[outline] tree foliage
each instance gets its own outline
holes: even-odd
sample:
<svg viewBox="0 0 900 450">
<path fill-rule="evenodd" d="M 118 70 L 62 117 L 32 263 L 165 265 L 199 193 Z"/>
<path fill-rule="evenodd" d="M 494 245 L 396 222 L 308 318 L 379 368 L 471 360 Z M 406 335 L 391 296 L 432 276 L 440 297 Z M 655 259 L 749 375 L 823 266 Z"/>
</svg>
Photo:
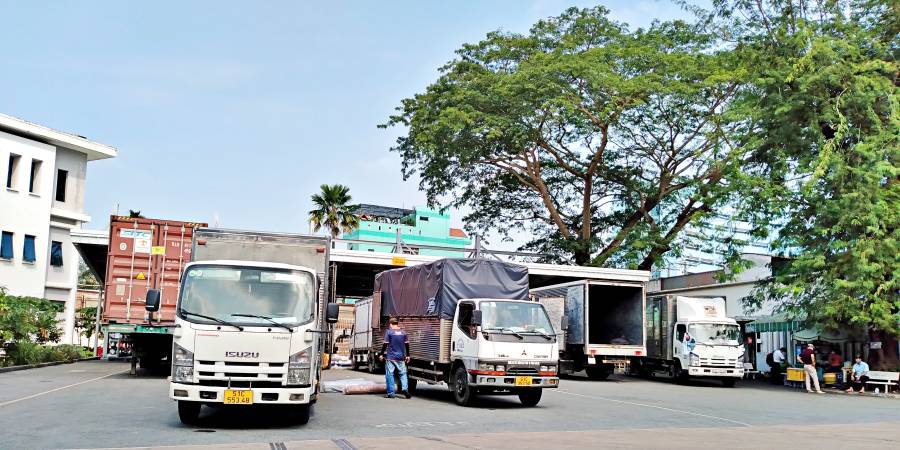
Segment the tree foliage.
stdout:
<svg viewBox="0 0 900 450">
<path fill-rule="evenodd" d="M 76 314 L 76 322 L 75 326 L 81 330 L 81 333 L 85 338 L 90 339 L 94 334 L 96 330 L 96 321 L 97 307 L 83 307 Z"/>
<path fill-rule="evenodd" d="M 357 206 L 351 203 L 352 198 L 349 194 L 349 187 L 338 184 L 332 185 L 322 184 L 320 193 L 314 194 L 311 199 L 316 208 L 309 212 L 309 218 L 314 231 L 318 232 L 322 227 L 326 228 L 333 237 L 337 237 L 342 232 L 350 232 L 359 225 L 359 219 L 356 214 Z"/>
<path fill-rule="evenodd" d="M 61 336 L 58 326 L 57 314 L 63 309 L 61 304 L 44 299 L 9 295 L 5 290 L 0 289 L 0 344 L 4 345 L 22 341 L 42 343 L 53 342 L 58 342 Z"/>
<path fill-rule="evenodd" d="M 578 264 L 630 266 L 648 269 L 677 244 L 675 239 L 689 222 L 702 219 L 730 200 L 737 186 L 735 175 L 747 155 L 728 138 L 741 126 L 728 107 L 745 79 L 745 71 L 731 53 L 718 51 L 715 36 L 693 25 L 678 21 L 661 23 L 633 31 L 609 18 L 605 7 L 569 9 L 560 16 L 537 22 L 527 34 L 493 32 L 480 42 L 463 46 L 426 91 L 404 101 L 384 127 L 398 125 L 408 127 L 393 149 L 403 157 L 403 176 L 419 175 L 430 204 L 441 203 L 472 210 L 465 220 L 470 231 L 528 229 L 536 238 L 524 247 L 552 255 L 552 260 L 573 260 Z"/>
<path fill-rule="evenodd" d="M 757 188 L 743 199 L 747 211 L 756 212 L 757 222 L 779 231 L 773 246 L 789 258 L 748 302 L 754 307 L 767 300 L 779 302 L 783 310 L 799 313 L 827 326 L 850 324 L 876 332 L 900 333 L 900 286 L 895 275 L 900 272 L 900 119 L 898 115 L 898 4 L 880 1 L 775 1 L 717 0 L 710 21 L 754 70 L 752 89 L 747 89 L 736 99 L 751 126 L 742 140 L 764 170 L 746 175 Z"/>
</svg>

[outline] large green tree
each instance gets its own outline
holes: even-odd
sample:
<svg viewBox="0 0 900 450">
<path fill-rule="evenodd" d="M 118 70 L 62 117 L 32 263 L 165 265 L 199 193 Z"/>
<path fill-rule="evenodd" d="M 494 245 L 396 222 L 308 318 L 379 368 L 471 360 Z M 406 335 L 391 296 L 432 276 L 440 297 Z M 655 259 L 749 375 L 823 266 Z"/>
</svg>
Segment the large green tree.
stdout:
<svg viewBox="0 0 900 450">
<path fill-rule="evenodd" d="M 753 131 L 740 138 L 764 170 L 747 174 L 757 188 L 743 200 L 748 211 L 757 212 L 757 222 L 778 231 L 775 247 L 789 257 L 749 301 L 753 305 L 775 300 L 783 310 L 799 314 L 826 326 L 853 325 L 871 332 L 871 339 L 885 344 L 872 360 L 889 365 L 897 365 L 896 333 L 900 331 L 900 286 L 897 281 L 900 265 L 900 120 L 898 113 L 898 22 L 899 3 L 882 1 L 835 1 L 821 2 L 772 0 L 766 1 L 716 0 L 710 22 L 746 61 L 753 72 L 753 84 L 736 99 Z"/>
<path fill-rule="evenodd" d="M 745 150 L 728 139 L 743 123 L 735 121 L 729 106 L 745 80 L 745 71 L 731 53 L 719 50 L 715 36 L 685 22 L 664 22 L 633 31 L 609 18 L 606 8 L 570 9 L 559 16 L 536 23 L 527 34 L 492 32 L 482 41 L 459 48 L 456 58 L 441 68 L 441 76 L 421 93 L 404 101 L 385 125 L 406 127 L 393 150 L 402 156 L 404 177 L 419 175 L 429 203 L 465 207 L 471 211 L 464 219 L 471 231 L 528 230 L 535 238 L 523 248 L 551 255 L 550 260 L 569 260 L 579 264 L 628 266 L 649 269 L 677 245 L 677 238 L 690 222 L 702 220 L 730 201 L 741 180 L 734 176 L 746 158 Z"/>
<path fill-rule="evenodd" d="M 325 227 L 332 236 L 336 237 L 342 232 L 350 232 L 359 225 L 359 219 L 356 214 L 357 206 L 351 203 L 352 199 L 347 186 L 337 184 L 333 185 L 323 184 L 319 193 L 312 195 L 311 199 L 316 209 L 309 211 L 309 218 L 314 231 L 318 232 L 321 228 Z"/>
</svg>

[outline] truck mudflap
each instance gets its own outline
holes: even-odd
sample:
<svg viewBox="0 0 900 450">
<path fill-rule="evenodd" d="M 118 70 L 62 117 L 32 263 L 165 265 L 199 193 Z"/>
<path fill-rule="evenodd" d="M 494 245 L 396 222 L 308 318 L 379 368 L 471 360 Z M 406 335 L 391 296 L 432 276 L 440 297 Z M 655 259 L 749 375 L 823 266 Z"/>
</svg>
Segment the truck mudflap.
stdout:
<svg viewBox="0 0 900 450">
<path fill-rule="evenodd" d="M 235 395 L 229 394 L 229 398 L 251 399 L 233 403 L 240 404 L 279 404 L 283 405 L 290 404 L 307 404 L 315 400 L 315 388 L 311 386 L 292 388 L 231 388 L 216 386 L 208 386 L 191 384 L 169 383 L 169 397 L 174 400 L 193 401 L 211 404 L 225 404 L 226 391 L 234 391 L 244 395 Z"/>
<path fill-rule="evenodd" d="M 475 375 L 475 381 L 471 385 L 475 387 L 484 388 L 510 389 L 533 388 L 557 388 L 559 384 L 559 377 L 527 376 L 511 376 L 489 375 Z"/>
<path fill-rule="evenodd" d="M 688 368 L 688 375 L 701 377 L 705 376 L 710 377 L 727 377 L 742 378 L 744 375 L 744 368 L 712 367 L 699 367 L 693 366 Z"/>
</svg>

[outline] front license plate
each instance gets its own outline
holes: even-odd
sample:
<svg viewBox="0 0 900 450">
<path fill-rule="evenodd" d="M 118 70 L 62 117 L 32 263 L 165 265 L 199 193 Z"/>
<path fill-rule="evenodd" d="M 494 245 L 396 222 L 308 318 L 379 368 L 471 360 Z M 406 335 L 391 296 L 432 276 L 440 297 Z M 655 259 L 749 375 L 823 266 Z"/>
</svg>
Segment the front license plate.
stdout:
<svg viewBox="0 0 900 450">
<path fill-rule="evenodd" d="M 224 392 L 224 404 L 237 404 L 248 405 L 253 404 L 253 399 L 252 390 L 233 390 L 229 389 Z"/>
<path fill-rule="evenodd" d="M 527 376 L 519 376 L 515 377 L 515 385 L 518 386 L 531 386 L 532 384 L 533 377 Z"/>
</svg>

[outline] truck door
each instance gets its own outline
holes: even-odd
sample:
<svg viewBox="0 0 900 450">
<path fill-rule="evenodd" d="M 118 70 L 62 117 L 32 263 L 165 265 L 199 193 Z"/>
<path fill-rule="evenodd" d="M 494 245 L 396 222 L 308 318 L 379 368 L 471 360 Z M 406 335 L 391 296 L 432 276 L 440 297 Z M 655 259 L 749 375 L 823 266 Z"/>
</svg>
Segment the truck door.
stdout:
<svg viewBox="0 0 900 450">
<path fill-rule="evenodd" d="M 684 343 L 685 336 L 687 332 L 687 328 L 686 324 L 679 323 L 674 326 L 674 338 L 672 342 L 673 348 L 672 354 L 675 360 L 680 360 L 683 368 L 687 368 L 686 362 L 689 360 Z"/>
<path fill-rule="evenodd" d="M 475 307 L 474 302 L 461 302 L 458 303 L 451 341 L 451 359 L 459 359 L 467 357 L 477 357 L 476 333 L 476 329 L 471 320 Z"/>
</svg>

